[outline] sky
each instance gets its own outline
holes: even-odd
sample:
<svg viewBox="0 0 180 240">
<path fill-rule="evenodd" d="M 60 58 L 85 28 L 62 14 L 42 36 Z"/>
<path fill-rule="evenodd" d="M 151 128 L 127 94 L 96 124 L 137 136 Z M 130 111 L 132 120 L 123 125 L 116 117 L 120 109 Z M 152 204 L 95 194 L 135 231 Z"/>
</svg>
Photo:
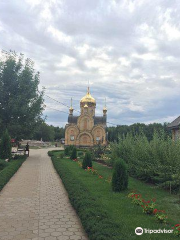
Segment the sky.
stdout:
<svg viewBox="0 0 180 240">
<path fill-rule="evenodd" d="M 106 97 L 108 122 L 120 125 L 137 123 L 170 122 L 180 115 L 180 0 L 174 0 L 101 0 L 0 0 L 0 49 L 7 51 L 11 49 L 19 53 L 24 53 L 26 57 L 31 58 L 35 63 L 35 69 L 40 72 L 40 89 L 45 88 L 45 103 L 46 107 L 44 114 L 47 123 L 56 126 L 65 126 L 67 120 L 71 96 L 73 100 L 73 106 L 75 110 L 79 110 L 79 101 L 86 93 L 89 80 L 91 94 L 96 100 L 96 115 L 101 116 L 104 103 Z M 74 111 L 74 116 L 80 113 Z"/>
</svg>

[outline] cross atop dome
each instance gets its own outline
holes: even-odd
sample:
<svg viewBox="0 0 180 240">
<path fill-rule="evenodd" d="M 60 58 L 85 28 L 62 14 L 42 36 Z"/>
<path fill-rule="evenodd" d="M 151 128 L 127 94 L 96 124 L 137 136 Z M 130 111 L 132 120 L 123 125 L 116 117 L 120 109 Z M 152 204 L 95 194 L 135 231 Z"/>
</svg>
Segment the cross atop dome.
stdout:
<svg viewBox="0 0 180 240">
<path fill-rule="evenodd" d="M 87 94 L 81 99 L 80 103 L 91 103 L 96 104 L 96 103 L 95 99 L 91 96 L 90 91 L 89 85 L 87 89 Z"/>
</svg>

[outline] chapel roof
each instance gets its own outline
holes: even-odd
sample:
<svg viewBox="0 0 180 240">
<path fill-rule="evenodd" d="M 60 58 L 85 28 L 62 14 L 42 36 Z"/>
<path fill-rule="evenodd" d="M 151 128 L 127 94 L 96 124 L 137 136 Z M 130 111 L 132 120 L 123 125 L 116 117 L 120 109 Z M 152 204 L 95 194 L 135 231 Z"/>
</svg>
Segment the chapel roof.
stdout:
<svg viewBox="0 0 180 240">
<path fill-rule="evenodd" d="M 106 124 L 106 116 L 101 116 L 103 117 L 99 116 L 95 116 L 93 117 L 94 119 L 94 123 L 95 125 L 100 124 Z M 78 118 L 80 116 L 77 116 L 69 115 L 68 119 L 68 123 L 72 123 L 77 124 Z"/>
</svg>

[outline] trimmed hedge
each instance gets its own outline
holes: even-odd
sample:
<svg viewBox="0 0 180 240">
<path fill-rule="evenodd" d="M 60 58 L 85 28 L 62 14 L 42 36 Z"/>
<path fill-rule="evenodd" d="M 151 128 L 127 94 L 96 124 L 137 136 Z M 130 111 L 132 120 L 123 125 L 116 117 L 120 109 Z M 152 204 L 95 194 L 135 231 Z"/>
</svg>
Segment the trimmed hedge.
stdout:
<svg viewBox="0 0 180 240">
<path fill-rule="evenodd" d="M 121 233 L 118 225 L 111 218 L 106 210 L 102 208 L 101 204 L 98 201 L 98 199 L 94 198 L 91 194 L 86 188 L 84 184 L 76 178 L 72 171 L 67 168 L 65 161 L 70 161 L 66 159 L 58 159 L 53 155 L 52 151 L 48 154 L 51 156 L 53 164 L 57 172 L 61 178 L 65 187 L 67 191 L 72 205 L 76 210 L 81 220 L 83 226 L 90 240 L 124 240 L 124 237 Z"/>
<path fill-rule="evenodd" d="M 4 168 L 0 173 L 0 192 L 3 188 L 8 182 L 11 178 L 17 171 L 25 160 L 26 160 L 26 156 L 23 156 L 16 160 L 12 160 L 7 167 Z"/>
</svg>

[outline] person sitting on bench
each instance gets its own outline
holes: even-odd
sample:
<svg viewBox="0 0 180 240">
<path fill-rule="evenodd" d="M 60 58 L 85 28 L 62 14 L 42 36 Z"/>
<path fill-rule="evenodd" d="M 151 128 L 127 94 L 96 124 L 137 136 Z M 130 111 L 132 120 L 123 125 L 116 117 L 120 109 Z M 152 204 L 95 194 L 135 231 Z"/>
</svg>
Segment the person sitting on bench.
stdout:
<svg viewBox="0 0 180 240">
<path fill-rule="evenodd" d="M 26 155 L 26 151 L 29 158 L 29 146 L 28 141 L 25 147 L 25 153 Z"/>
</svg>

